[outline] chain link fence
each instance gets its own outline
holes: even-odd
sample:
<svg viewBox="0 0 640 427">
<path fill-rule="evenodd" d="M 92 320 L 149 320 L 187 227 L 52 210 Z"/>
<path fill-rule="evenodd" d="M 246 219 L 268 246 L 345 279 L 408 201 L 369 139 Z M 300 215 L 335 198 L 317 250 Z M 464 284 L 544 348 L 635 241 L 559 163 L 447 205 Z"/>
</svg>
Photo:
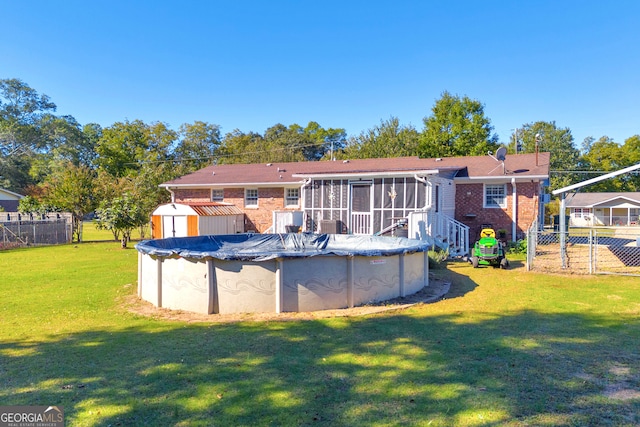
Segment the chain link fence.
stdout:
<svg viewBox="0 0 640 427">
<path fill-rule="evenodd" d="M 590 228 L 571 228 L 563 235 L 560 231 L 544 230 L 539 230 L 534 227 L 527 232 L 527 269 L 532 271 L 586 274 L 614 274 L 640 276 L 640 228 L 636 227 Z"/>
<path fill-rule="evenodd" d="M 70 219 L 70 215 L 64 214 L 56 214 L 55 217 L 21 215 L 10 213 L 2 213 L 0 224 L 0 249 L 6 249 L 34 245 L 48 245 L 68 243 L 72 243 L 72 223 Z"/>
</svg>

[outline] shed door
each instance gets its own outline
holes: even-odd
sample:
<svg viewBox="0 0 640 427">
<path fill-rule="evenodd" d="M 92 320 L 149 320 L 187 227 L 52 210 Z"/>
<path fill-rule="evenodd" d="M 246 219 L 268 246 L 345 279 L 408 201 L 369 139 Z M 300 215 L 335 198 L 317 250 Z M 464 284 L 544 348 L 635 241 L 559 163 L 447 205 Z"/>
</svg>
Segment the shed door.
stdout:
<svg viewBox="0 0 640 427">
<path fill-rule="evenodd" d="M 170 237 L 188 237 L 187 216 L 163 216 L 163 237 L 167 238 Z"/>
</svg>

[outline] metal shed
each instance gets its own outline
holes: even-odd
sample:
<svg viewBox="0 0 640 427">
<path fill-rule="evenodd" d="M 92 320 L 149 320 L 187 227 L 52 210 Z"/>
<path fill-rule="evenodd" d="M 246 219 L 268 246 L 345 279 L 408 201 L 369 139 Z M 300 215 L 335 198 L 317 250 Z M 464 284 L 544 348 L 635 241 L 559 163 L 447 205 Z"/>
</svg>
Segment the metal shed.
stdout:
<svg viewBox="0 0 640 427">
<path fill-rule="evenodd" d="M 244 213 L 235 205 L 217 202 L 199 203 L 172 203 L 161 205 L 153 212 L 151 218 L 152 238 L 183 237 L 220 234 L 235 234 L 244 232 Z"/>
</svg>

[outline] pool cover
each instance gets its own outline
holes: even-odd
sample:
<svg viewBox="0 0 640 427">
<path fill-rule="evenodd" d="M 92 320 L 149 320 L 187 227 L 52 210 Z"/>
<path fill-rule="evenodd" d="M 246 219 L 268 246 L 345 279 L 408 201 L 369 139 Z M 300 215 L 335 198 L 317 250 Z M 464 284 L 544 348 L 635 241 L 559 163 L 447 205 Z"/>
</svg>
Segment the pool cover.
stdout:
<svg viewBox="0 0 640 427">
<path fill-rule="evenodd" d="M 201 260 L 208 259 L 262 261 L 279 258 L 307 257 L 321 255 L 360 256 L 385 256 L 408 253 L 429 251 L 430 246 L 428 242 L 399 237 L 383 237 L 377 236 L 299 233 L 289 234 L 250 234 L 216 235 L 148 240 L 143 241 L 134 246 L 140 252 L 154 257 L 171 258 L 181 257 L 188 259 Z"/>
</svg>

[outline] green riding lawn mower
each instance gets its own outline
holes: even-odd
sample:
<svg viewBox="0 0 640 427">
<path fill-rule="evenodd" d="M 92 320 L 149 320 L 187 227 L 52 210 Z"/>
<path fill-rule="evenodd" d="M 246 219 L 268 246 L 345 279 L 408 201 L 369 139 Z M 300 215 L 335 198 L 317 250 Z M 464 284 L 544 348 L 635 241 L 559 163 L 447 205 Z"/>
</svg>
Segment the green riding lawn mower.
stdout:
<svg viewBox="0 0 640 427">
<path fill-rule="evenodd" d="M 510 265 L 505 255 L 505 249 L 503 243 L 499 240 L 496 237 L 495 231 L 491 228 L 484 228 L 484 226 L 480 234 L 480 239 L 475 243 L 470 261 L 474 268 L 484 265 L 498 267 L 505 269 Z"/>
</svg>

